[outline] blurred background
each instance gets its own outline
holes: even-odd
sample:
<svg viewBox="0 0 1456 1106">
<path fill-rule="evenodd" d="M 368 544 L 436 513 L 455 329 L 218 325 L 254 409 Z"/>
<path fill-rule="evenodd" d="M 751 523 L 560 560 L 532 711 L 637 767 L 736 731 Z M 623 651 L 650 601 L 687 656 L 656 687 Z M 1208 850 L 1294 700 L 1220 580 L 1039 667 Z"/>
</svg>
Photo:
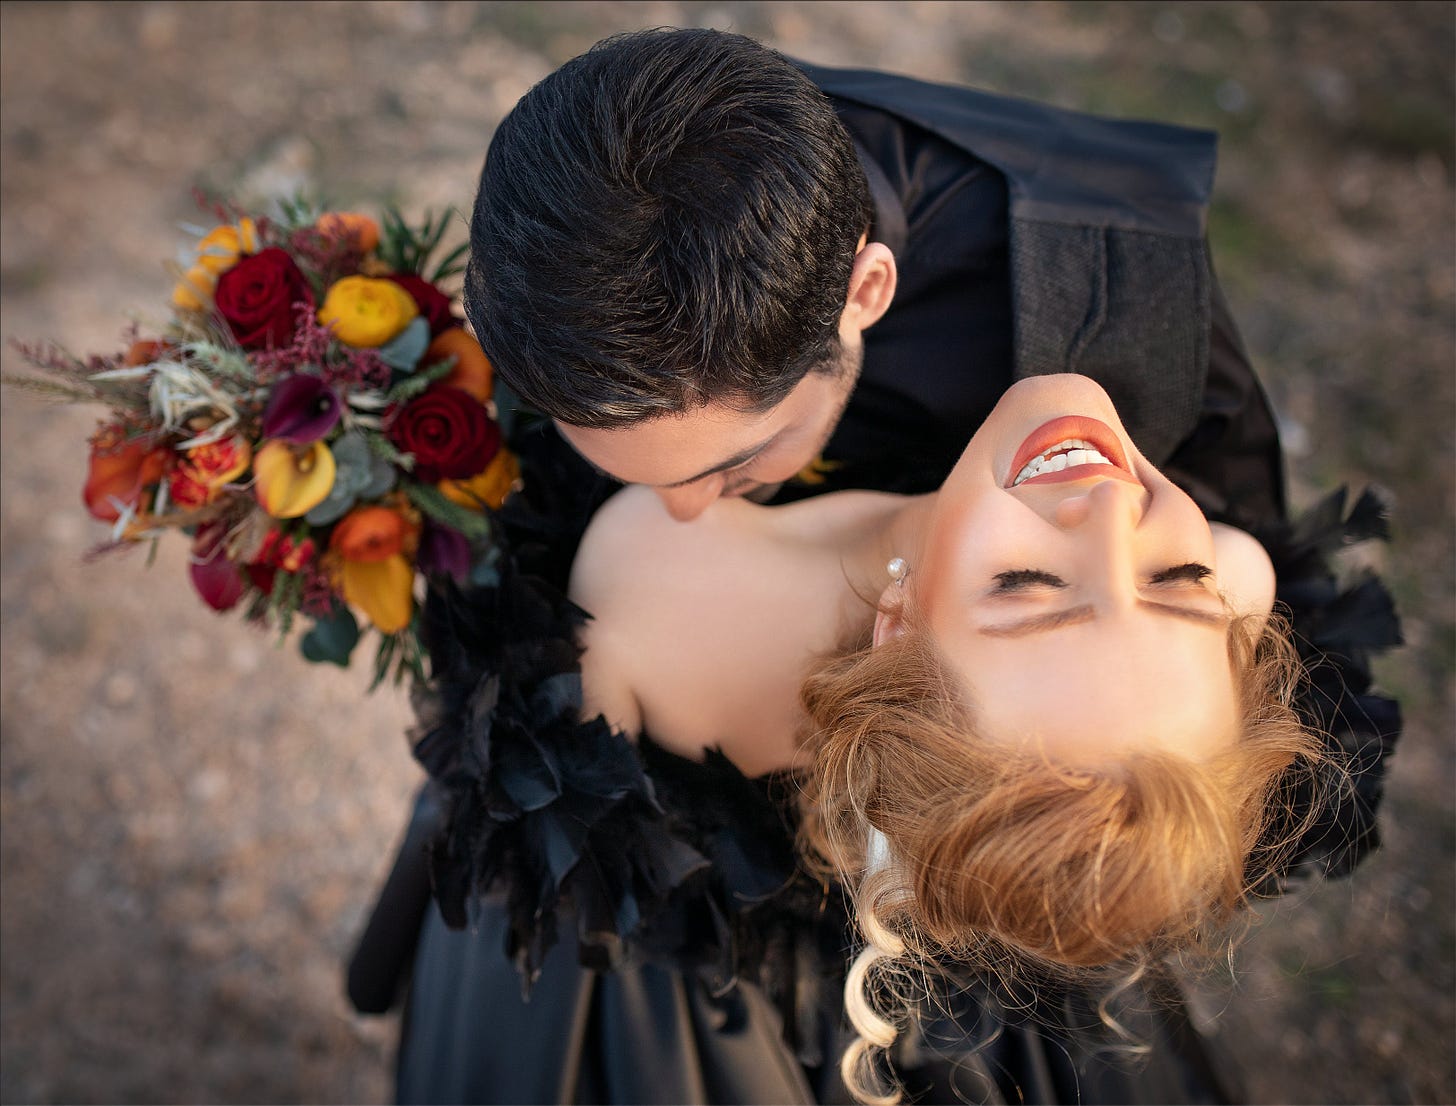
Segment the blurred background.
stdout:
<svg viewBox="0 0 1456 1106">
<path fill-rule="evenodd" d="M 208 221 L 190 197 L 196 183 L 249 199 L 307 188 L 347 207 L 468 208 L 491 129 L 529 85 L 609 32 L 653 25 L 708 25 L 741 31 L 817 63 L 885 68 L 1091 110 L 1217 128 L 1223 139 L 1211 234 L 1221 279 L 1286 428 L 1296 505 L 1340 483 L 1384 485 L 1395 500 L 1394 544 L 1358 555 L 1384 572 L 1400 602 L 1408 644 L 1379 669 L 1408 718 L 1382 810 L 1386 844 L 1351 880 L 1308 888 L 1273 905 L 1232 964 L 1202 986 L 1199 1018 L 1241 1058 L 1256 1102 L 1452 1102 L 1456 918 L 1452 456 L 1456 454 L 1456 251 L 1453 128 L 1456 6 L 1449 3 L 177 3 L 153 2 L 0 4 L 0 333 L 6 370 L 23 368 L 10 341 L 55 338 L 77 353 L 117 351 L 129 320 L 160 322 L 172 282 L 162 265 L 188 240 L 177 224 Z M 394 849 L 419 774 L 407 752 L 408 703 L 401 688 L 366 694 L 367 674 L 305 664 L 295 648 L 202 607 L 186 581 L 184 541 L 164 542 L 150 569 L 143 553 L 83 565 L 82 553 L 104 536 L 80 506 L 88 435 L 100 411 L 57 407 L 6 387 L 0 394 L 0 623 L 4 716 L 0 729 L 0 1097 L 6 1102 L 388 1102 L 395 1023 L 354 1016 L 342 995 L 342 964 Z"/>
</svg>

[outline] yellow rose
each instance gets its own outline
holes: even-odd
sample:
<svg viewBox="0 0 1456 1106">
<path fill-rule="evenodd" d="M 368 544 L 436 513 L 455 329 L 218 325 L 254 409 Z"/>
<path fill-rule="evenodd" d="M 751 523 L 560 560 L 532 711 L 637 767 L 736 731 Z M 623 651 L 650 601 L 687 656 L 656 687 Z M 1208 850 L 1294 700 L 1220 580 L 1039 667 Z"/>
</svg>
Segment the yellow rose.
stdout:
<svg viewBox="0 0 1456 1106">
<path fill-rule="evenodd" d="M 330 286 L 318 315 L 319 321 L 325 325 L 333 324 L 335 336 L 344 344 L 358 348 L 374 348 L 384 345 L 399 334 L 418 315 L 418 308 L 414 300 L 402 287 L 390 280 L 363 276 L 348 276 Z"/>
<path fill-rule="evenodd" d="M 465 479 L 451 479 L 440 481 L 436 487 L 444 496 L 460 506 L 479 511 L 484 506 L 499 508 L 507 496 L 513 489 L 520 475 L 519 465 L 514 455 L 502 447 L 488 466 L 476 476 Z"/>
<path fill-rule="evenodd" d="M 263 509 L 274 518 L 290 518 L 302 516 L 327 497 L 336 478 L 336 465 L 332 453 L 322 441 L 317 441 L 306 447 L 298 447 L 284 440 L 270 440 L 260 445 L 253 457 L 256 496 Z"/>
</svg>

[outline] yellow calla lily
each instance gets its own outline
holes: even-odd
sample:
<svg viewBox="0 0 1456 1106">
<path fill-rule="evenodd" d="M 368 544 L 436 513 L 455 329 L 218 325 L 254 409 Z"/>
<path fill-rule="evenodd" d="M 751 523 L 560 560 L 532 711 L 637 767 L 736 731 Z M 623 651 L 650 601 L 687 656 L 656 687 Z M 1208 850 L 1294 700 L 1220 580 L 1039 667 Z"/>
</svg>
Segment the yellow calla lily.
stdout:
<svg viewBox="0 0 1456 1106">
<path fill-rule="evenodd" d="M 198 264 L 211 274 L 220 274 L 233 266 L 242 254 L 256 253 L 260 245 L 255 222 L 249 218 L 242 218 L 237 226 L 222 225 L 215 228 L 201 239 L 198 246 Z"/>
<path fill-rule="evenodd" d="M 253 465 L 256 481 L 256 496 L 263 509 L 274 518 L 292 518 L 302 516 L 325 499 L 332 488 L 336 477 L 336 465 L 332 453 L 322 441 L 317 441 L 306 447 L 299 447 L 282 440 L 271 440 L 262 444 L 254 454 Z"/>
<path fill-rule="evenodd" d="M 394 633 L 408 626 L 413 612 L 413 586 L 416 572 L 404 554 L 394 554 L 377 561 L 341 561 L 338 573 L 345 600 L 365 614 L 373 625 L 383 633 Z"/>
</svg>

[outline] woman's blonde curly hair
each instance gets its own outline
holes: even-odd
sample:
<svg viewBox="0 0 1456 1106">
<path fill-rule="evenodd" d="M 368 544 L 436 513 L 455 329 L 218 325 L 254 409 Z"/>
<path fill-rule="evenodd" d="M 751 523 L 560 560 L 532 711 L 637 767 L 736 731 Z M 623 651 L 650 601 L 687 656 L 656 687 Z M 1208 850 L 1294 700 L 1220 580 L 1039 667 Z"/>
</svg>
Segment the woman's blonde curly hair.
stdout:
<svg viewBox="0 0 1456 1106">
<path fill-rule="evenodd" d="M 802 686 L 811 766 L 805 785 L 801 843 L 812 868 L 847 885 L 866 944 L 852 966 L 845 988 L 847 1010 L 859 1036 L 841 1061 L 845 1082 L 864 1102 L 895 1103 L 900 1089 L 875 1077 L 878 1054 L 893 1043 L 907 1002 L 905 983 L 941 962 L 1005 973 L 1019 964 L 1044 977 L 1083 982 L 1114 964 L 1128 977 L 1180 950 L 1217 948 L 1248 898 L 1296 839 L 1268 844 L 1262 838 L 1275 813 L 1287 813 L 1295 784 L 1330 758 L 1322 742 L 1302 727 L 1291 705 L 1301 671 L 1285 622 L 1234 618 L 1227 639 L 1240 699 L 1242 737 L 1230 749 L 1202 762 L 1158 752 L 1136 752 L 1105 768 L 1059 764 L 1040 753 L 977 738 L 973 710 L 926 633 L 916 629 L 873 648 L 863 641 L 828 658 Z M 883 834 L 890 860 L 875 863 L 867 852 L 871 826 Z M 887 1013 L 872 997 L 899 992 L 900 1014 Z"/>
</svg>

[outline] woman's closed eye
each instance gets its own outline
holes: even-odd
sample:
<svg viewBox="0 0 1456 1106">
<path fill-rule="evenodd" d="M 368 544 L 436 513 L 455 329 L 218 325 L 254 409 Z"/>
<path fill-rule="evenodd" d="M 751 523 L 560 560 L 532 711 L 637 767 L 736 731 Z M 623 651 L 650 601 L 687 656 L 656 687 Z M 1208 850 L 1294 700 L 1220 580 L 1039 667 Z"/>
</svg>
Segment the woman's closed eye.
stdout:
<svg viewBox="0 0 1456 1106">
<path fill-rule="evenodd" d="M 1007 595 L 1038 588 L 1064 589 L 1069 585 L 1064 579 L 1046 570 L 1029 568 L 1002 571 L 993 577 L 994 586 L 991 590 L 992 595 Z M 1199 562 L 1188 562 L 1166 568 L 1152 574 L 1148 579 L 1149 585 L 1186 584 L 1197 584 L 1213 575 L 1211 568 Z"/>
<path fill-rule="evenodd" d="M 1023 568 L 1000 572 L 993 577 L 994 586 L 991 593 L 995 595 L 1006 595 L 1036 587 L 1061 588 L 1067 587 L 1066 581 L 1054 574 L 1040 569 Z"/>
</svg>

